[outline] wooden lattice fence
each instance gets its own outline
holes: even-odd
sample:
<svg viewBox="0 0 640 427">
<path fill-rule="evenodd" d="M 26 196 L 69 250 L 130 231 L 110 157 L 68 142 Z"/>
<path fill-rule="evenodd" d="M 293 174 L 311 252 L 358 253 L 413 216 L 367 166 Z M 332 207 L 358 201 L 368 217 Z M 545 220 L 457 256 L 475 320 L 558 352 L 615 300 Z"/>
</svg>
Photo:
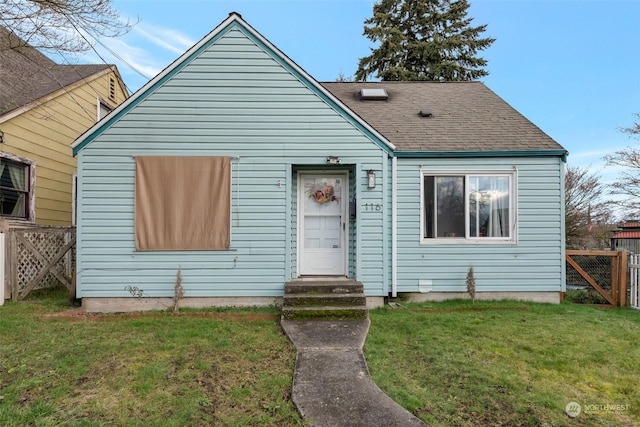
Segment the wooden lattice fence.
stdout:
<svg viewBox="0 0 640 427">
<path fill-rule="evenodd" d="M 6 268 L 5 275 L 11 295 L 13 301 L 23 300 L 31 291 L 56 287 L 62 285 L 71 292 L 73 272 L 75 271 L 75 246 L 76 240 L 75 227 L 54 227 L 48 228 L 11 229 L 5 234 L 5 264 Z"/>
</svg>

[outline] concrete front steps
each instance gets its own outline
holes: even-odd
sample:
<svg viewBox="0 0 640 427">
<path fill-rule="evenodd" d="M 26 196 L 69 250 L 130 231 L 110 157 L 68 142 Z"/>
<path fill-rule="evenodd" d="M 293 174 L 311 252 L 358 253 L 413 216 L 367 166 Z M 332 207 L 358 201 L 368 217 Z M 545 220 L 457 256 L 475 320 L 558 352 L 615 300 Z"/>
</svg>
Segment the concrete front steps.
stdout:
<svg viewBox="0 0 640 427">
<path fill-rule="evenodd" d="M 325 278 L 301 278 L 292 280 L 285 284 L 285 292 L 282 310 L 282 319 L 289 320 L 329 320 L 362 319 L 368 318 L 367 304 L 363 284 L 352 279 L 324 277 Z"/>
</svg>

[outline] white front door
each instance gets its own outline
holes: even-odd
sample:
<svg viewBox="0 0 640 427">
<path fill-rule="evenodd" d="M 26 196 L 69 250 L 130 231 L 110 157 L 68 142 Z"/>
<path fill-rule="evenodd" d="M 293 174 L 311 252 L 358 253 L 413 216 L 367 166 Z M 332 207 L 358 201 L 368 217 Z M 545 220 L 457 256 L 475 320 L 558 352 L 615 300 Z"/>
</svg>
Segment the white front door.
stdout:
<svg viewBox="0 0 640 427">
<path fill-rule="evenodd" d="M 300 275 L 346 275 L 346 261 L 347 209 L 348 204 L 347 183 L 347 174 L 339 174 L 301 173 L 298 175 L 299 189 L 298 199 L 299 203 L 299 269 Z"/>
</svg>

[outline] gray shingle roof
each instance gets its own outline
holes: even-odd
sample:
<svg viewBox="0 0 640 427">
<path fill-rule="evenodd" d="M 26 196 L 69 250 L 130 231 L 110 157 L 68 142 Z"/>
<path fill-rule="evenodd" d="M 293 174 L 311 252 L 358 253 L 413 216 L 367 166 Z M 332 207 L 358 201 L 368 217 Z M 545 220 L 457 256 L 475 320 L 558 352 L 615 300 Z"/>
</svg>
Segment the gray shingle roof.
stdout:
<svg viewBox="0 0 640 427">
<path fill-rule="evenodd" d="M 106 64 L 84 65 L 58 65 L 36 49 L 29 47 L 20 47 L 26 44 L 3 27 L 0 27 L 0 115 L 4 114 L 28 104 L 71 84 L 86 78 L 111 66 Z"/>
<path fill-rule="evenodd" d="M 329 82 L 320 84 L 395 145 L 400 152 L 453 152 L 528 151 L 565 150 L 560 145 L 483 84 L 479 82 Z M 360 88 L 375 88 L 384 87 L 388 94 L 388 100 L 360 100 Z M 428 110 L 434 115 L 428 118 L 419 116 L 420 110 Z"/>
</svg>

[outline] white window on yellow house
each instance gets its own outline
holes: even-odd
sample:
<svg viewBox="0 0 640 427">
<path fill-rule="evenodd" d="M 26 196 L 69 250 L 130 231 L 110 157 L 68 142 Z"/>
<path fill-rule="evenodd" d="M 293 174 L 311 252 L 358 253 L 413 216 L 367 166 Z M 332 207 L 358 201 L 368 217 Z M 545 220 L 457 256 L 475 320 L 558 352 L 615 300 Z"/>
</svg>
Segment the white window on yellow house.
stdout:
<svg viewBox="0 0 640 427">
<path fill-rule="evenodd" d="M 114 107 L 102 99 L 98 97 L 97 108 L 97 120 L 95 121 L 99 121 L 107 115 L 112 111 L 113 111 Z"/>
<path fill-rule="evenodd" d="M 31 216 L 33 199 L 33 192 L 31 186 L 31 172 L 32 164 L 11 159 L 0 156 L 0 215 L 6 217 L 11 217 L 32 220 Z"/>
</svg>

